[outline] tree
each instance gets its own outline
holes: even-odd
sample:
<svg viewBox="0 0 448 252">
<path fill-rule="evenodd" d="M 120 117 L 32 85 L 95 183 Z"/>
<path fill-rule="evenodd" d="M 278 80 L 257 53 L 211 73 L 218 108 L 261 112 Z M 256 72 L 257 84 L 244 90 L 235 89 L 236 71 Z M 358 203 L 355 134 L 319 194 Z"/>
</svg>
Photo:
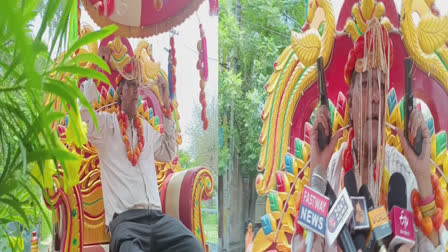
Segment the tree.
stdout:
<svg viewBox="0 0 448 252">
<path fill-rule="evenodd" d="M 273 64 L 280 53 L 290 42 L 290 30 L 300 29 L 300 23 L 304 23 L 304 1 L 270 1 L 255 0 L 256 1 L 220 1 L 219 26 L 219 39 L 220 43 L 219 58 L 221 67 L 219 84 L 219 124 L 224 130 L 224 145 L 228 146 L 231 137 L 238 137 L 235 147 L 240 156 L 244 156 L 241 164 L 248 174 L 255 177 L 259 151 L 258 137 L 261 127 L 260 117 L 266 96 L 264 85 L 273 71 Z M 233 100 L 235 104 L 235 132 L 229 132 L 228 121 L 230 117 L 230 108 Z"/>
<path fill-rule="evenodd" d="M 211 97 L 207 106 L 207 116 L 209 120 L 209 127 L 205 132 L 203 129 L 203 125 L 201 119 L 200 121 L 202 109 L 199 104 L 195 104 L 193 118 L 197 118 L 187 127 L 185 134 L 190 135 L 191 141 L 186 148 L 191 155 L 193 160 L 190 167 L 203 166 L 208 167 L 211 173 L 216 186 L 218 171 L 218 124 L 217 101 L 216 97 Z"/>
<path fill-rule="evenodd" d="M 256 195 L 255 186 L 255 178 L 257 174 L 257 166 L 261 147 L 258 141 L 260 134 L 262 123 L 260 116 L 264 106 L 266 95 L 264 88 L 266 82 L 273 71 L 273 65 L 278 56 L 285 47 L 290 44 L 290 31 L 295 30 L 300 30 L 305 18 L 305 1 L 293 0 L 266 1 L 261 0 L 220 0 L 219 25 L 219 39 L 220 43 L 219 54 L 220 67 L 219 84 L 219 125 L 223 133 L 223 145 L 219 151 L 219 169 L 220 175 L 225 174 L 231 163 L 234 169 L 239 169 L 248 183 L 249 194 L 247 212 L 248 219 L 254 221 Z M 240 227 L 232 227 L 232 229 L 240 230 Z"/>
<path fill-rule="evenodd" d="M 191 168 L 192 166 L 192 160 L 188 152 L 181 150 L 178 151 L 179 162 L 182 168 L 187 169 Z"/>
</svg>

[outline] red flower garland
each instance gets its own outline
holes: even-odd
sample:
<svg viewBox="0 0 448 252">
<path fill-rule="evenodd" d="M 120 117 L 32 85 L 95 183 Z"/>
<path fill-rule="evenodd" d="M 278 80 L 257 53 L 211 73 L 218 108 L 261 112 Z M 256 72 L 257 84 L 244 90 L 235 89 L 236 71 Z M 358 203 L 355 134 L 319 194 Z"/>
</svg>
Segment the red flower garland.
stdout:
<svg viewBox="0 0 448 252">
<path fill-rule="evenodd" d="M 200 31 L 201 40 L 199 40 L 197 44 L 197 48 L 199 53 L 199 58 L 197 64 L 197 69 L 199 70 L 201 79 L 200 82 L 200 89 L 201 87 L 200 96 L 200 102 L 202 106 L 201 119 L 203 122 L 203 130 L 207 130 L 209 122 L 206 112 L 206 107 L 207 105 L 205 95 L 205 91 L 204 91 L 206 83 L 208 79 L 208 65 L 207 48 L 205 34 L 201 24 L 199 25 Z"/>
<path fill-rule="evenodd" d="M 351 128 L 350 127 L 347 143 L 347 147 L 344 149 L 343 154 L 342 164 L 345 173 L 349 172 L 353 167 L 353 157 L 351 152 L 352 146 L 352 141 L 354 137 L 354 130 Z"/>
<path fill-rule="evenodd" d="M 143 150 L 145 142 L 144 143 L 143 129 L 141 120 L 136 114 L 134 121 L 134 125 L 137 129 L 138 142 L 133 151 L 131 147 L 127 134 L 126 136 L 127 124 L 127 116 L 126 114 L 121 112 L 121 109 L 119 105 L 118 107 L 117 118 L 119 123 L 120 129 L 120 131 L 123 137 L 123 141 L 126 147 L 128 160 L 130 161 L 133 166 L 135 166 L 140 158 L 141 152 Z"/>
</svg>

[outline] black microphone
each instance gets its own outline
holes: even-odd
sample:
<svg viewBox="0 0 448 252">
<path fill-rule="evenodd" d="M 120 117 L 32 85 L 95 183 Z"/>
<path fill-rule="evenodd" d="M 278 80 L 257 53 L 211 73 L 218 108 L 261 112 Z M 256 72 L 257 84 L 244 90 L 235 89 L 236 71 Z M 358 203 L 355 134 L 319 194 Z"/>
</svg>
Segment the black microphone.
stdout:
<svg viewBox="0 0 448 252">
<path fill-rule="evenodd" d="M 353 170 L 351 170 L 347 172 L 344 177 L 344 185 L 347 190 L 348 193 L 350 197 L 356 196 L 358 195 L 357 191 L 356 180 Z"/>
<path fill-rule="evenodd" d="M 399 207 L 403 209 L 407 209 L 407 196 L 406 183 L 404 177 L 399 173 L 397 172 L 393 174 L 392 175 L 389 180 L 388 201 L 388 211 L 390 212 L 393 206 L 395 206 Z"/>
<path fill-rule="evenodd" d="M 363 231 L 358 231 L 356 227 L 356 218 L 357 212 L 356 205 L 354 205 L 354 212 L 352 226 L 353 234 L 353 238 L 356 250 L 358 251 L 360 250 L 364 252 L 367 251 L 366 244 L 366 235 Z M 358 194 L 357 190 L 356 179 L 353 170 L 349 170 L 345 175 L 344 180 L 344 185 L 350 197 L 352 198 L 352 204 L 354 199 L 356 200 Z M 367 215 L 363 218 L 367 219 Z"/>
<path fill-rule="evenodd" d="M 366 201 L 366 203 L 368 211 L 372 210 L 374 207 L 374 203 L 370 193 L 367 186 L 363 184 L 360 188 L 358 194 L 360 196 L 361 196 L 365 197 Z"/>
<path fill-rule="evenodd" d="M 387 251 L 385 239 L 391 235 L 392 231 L 388 216 L 386 210 L 383 205 L 375 208 L 373 200 L 369 191 L 366 185 L 362 185 L 359 191 L 359 195 L 366 197 L 367 208 L 369 209 L 370 231 L 367 241 L 368 243 L 366 247 L 370 250 L 370 249 L 374 249 L 376 251 Z"/>
<path fill-rule="evenodd" d="M 406 184 L 404 177 L 399 173 L 394 173 L 390 178 L 389 184 L 388 197 L 388 204 L 389 218 L 392 224 L 392 239 L 389 245 L 394 250 L 403 246 L 409 248 L 409 249 L 413 247 L 415 243 L 415 232 L 413 226 L 413 214 L 407 210 L 407 197 L 404 196 L 407 195 Z"/>
<path fill-rule="evenodd" d="M 342 247 L 343 251 L 355 252 L 356 248 L 350 234 L 347 224 L 344 224 L 337 238 L 338 242 L 338 244 Z M 336 196 L 330 184 L 327 181 L 326 187 L 326 191 L 325 195 L 329 198 L 329 209 L 331 209 L 336 200 Z"/>
</svg>

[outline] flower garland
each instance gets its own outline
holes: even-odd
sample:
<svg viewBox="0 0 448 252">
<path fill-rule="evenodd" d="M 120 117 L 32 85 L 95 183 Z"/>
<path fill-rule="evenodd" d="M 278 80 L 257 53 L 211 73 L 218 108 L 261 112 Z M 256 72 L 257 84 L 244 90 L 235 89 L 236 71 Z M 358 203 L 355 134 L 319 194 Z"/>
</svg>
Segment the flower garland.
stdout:
<svg viewBox="0 0 448 252">
<path fill-rule="evenodd" d="M 164 1 L 162 0 L 154 0 L 153 2 L 153 6 L 156 11 L 159 12 L 160 12 L 163 7 L 164 3 Z"/>
<path fill-rule="evenodd" d="M 201 40 L 199 40 L 197 44 L 197 48 L 199 53 L 199 58 L 197 62 L 197 69 L 199 70 L 201 79 L 200 82 L 200 89 L 201 87 L 200 96 L 200 102 L 203 108 L 202 111 L 201 115 L 201 119 L 203 122 L 203 130 L 207 130 L 209 122 L 207 117 L 206 110 L 206 101 L 204 88 L 208 79 L 208 65 L 207 48 L 205 34 L 201 23 L 199 26 L 200 30 L 200 34 Z"/>
<path fill-rule="evenodd" d="M 354 130 L 351 128 L 350 128 L 348 136 L 347 145 L 343 152 L 342 166 L 343 166 L 345 174 L 346 173 L 353 169 L 353 157 L 351 152 L 352 148 L 352 141 L 354 137 Z"/>
<path fill-rule="evenodd" d="M 217 16 L 218 14 L 219 8 L 219 4 L 218 0 L 209 0 L 209 15 L 212 16 Z"/>
<path fill-rule="evenodd" d="M 125 145 L 128 159 L 134 167 L 136 165 L 139 159 L 145 143 L 144 141 L 143 128 L 141 121 L 141 120 L 136 114 L 134 121 L 134 125 L 137 129 L 137 132 L 138 142 L 133 151 L 131 147 L 127 134 L 126 136 L 126 131 L 128 126 L 127 121 L 127 116 L 126 114 L 121 112 L 121 110 L 120 106 L 118 106 L 117 117 L 119 123 L 120 129 L 120 131 L 123 137 L 123 141 Z"/>
<path fill-rule="evenodd" d="M 98 14 L 101 16 L 109 17 L 114 11 L 115 9 L 115 0 L 90 0 L 91 4 L 98 10 Z"/>
<path fill-rule="evenodd" d="M 170 108 L 166 108 L 165 106 L 161 106 L 162 113 L 167 117 L 170 117 L 171 116 L 173 111 L 174 111 L 174 106 L 172 102 L 170 104 Z"/>
<path fill-rule="evenodd" d="M 176 89 L 176 72 L 177 60 L 175 55 L 176 51 L 174 47 L 174 36 L 170 36 L 170 47 L 168 61 L 168 78 L 170 94 L 170 99 L 173 100 L 175 95 Z"/>
<path fill-rule="evenodd" d="M 344 150 L 342 156 L 342 164 L 344 171 L 344 177 L 347 172 L 348 172 L 353 169 L 353 164 L 352 145 L 352 141 L 354 137 L 354 129 L 350 128 L 347 142 L 347 146 Z M 378 171 L 377 166 L 375 166 L 373 175 L 374 177 L 374 181 L 376 182 L 378 175 Z M 342 178 L 342 184 L 340 185 L 343 185 L 343 180 Z"/>
</svg>

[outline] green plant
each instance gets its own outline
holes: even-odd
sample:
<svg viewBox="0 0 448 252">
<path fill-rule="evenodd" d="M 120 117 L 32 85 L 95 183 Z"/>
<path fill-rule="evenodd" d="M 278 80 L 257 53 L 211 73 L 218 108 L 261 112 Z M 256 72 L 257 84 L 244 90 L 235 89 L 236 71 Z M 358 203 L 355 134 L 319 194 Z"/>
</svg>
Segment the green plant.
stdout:
<svg viewBox="0 0 448 252">
<path fill-rule="evenodd" d="M 291 43 L 290 34 L 292 30 L 300 30 L 305 21 L 305 14 L 306 0 L 279 0 L 275 1 L 255 0 L 219 0 L 219 63 L 221 67 L 219 74 L 219 127 L 222 133 L 222 145 L 219 150 L 219 175 L 227 174 L 232 166 L 232 175 L 238 173 L 241 177 L 231 177 L 231 181 L 243 182 L 247 181 L 249 190 L 243 201 L 244 215 L 242 223 L 248 219 L 254 221 L 256 201 L 258 196 L 255 189 L 258 163 L 261 147 L 259 140 L 262 127 L 261 115 L 266 98 L 265 86 L 274 70 L 273 65 L 283 49 Z M 240 226 L 227 228 L 239 230 Z"/>
<path fill-rule="evenodd" d="M 68 115 L 69 119 L 69 128 L 73 136 L 71 140 L 77 146 L 85 142 L 86 138 L 79 114 L 78 101 L 87 108 L 95 119 L 93 110 L 78 88 L 78 80 L 84 77 L 96 79 L 109 83 L 106 76 L 92 69 L 84 69 L 79 64 L 83 62 L 91 62 L 108 72 L 110 71 L 104 61 L 94 54 L 75 55 L 78 48 L 112 34 L 117 28 L 113 25 L 75 40 L 68 47 L 68 34 L 69 20 L 75 18 L 72 12 L 77 0 L 48 0 L 43 7 L 44 13 L 37 36 L 32 37 L 30 28 L 37 14 L 38 0 L 7 0 L 2 2 L 0 9 L 0 168 L 0 235 L 0 240 L 8 240 L 13 250 L 23 250 L 23 246 L 15 246 L 13 241 L 20 241 L 24 231 L 34 229 L 39 218 L 44 217 L 42 225 L 46 225 L 51 229 L 50 219 L 41 213 L 46 210 L 41 205 L 42 195 L 48 197 L 44 187 L 51 187 L 53 174 L 58 174 L 56 167 L 60 167 L 69 186 L 77 183 L 77 174 L 80 156 L 69 151 L 60 141 L 57 134 L 56 125 Z M 43 39 L 49 24 L 59 10 L 61 18 L 54 30 L 48 31 L 48 45 Z M 51 60 L 54 54 L 61 54 L 58 60 Z M 61 110 L 54 108 L 55 102 L 59 102 Z M 7 227 L 15 224 L 15 231 Z M 61 53 L 66 47 L 68 52 Z"/>
</svg>

